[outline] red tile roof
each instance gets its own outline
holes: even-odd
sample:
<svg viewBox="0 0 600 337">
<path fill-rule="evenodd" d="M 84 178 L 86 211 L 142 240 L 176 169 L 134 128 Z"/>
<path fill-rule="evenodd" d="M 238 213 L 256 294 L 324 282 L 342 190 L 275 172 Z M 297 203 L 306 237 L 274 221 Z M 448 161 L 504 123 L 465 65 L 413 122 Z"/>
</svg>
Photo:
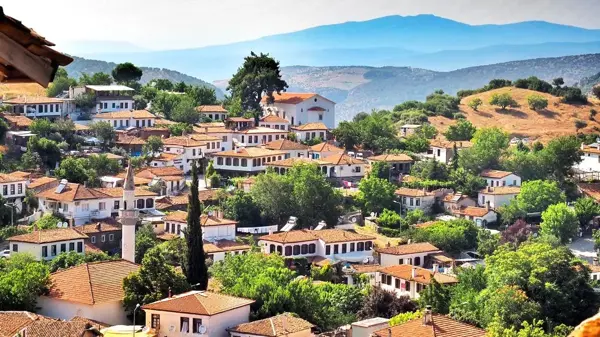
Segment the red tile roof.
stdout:
<svg viewBox="0 0 600 337">
<path fill-rule="evenodd" d="M 278 151 L 253 147 L 248 148 L 238 148 L 237 150 L 233 150 L 214 153 L 214 156 L 232 157 L 249 158 L 258 158 L 272 156 L 282 156 L 287 153 L 283 151 Z"/>
<path fill-rule="evenodd" d="M 373 156 L 368 158 L 368 160 L 373 161 L 377 161 L 394 163 L 396 162 L 409 163 L 414 162 L 414 159 L 413 159 L 409 156 L 405 154 L 381 154 L 383 155 Z"/>
<path fill-rule="evenodd" d="M 163 142 L 164 146 L 171 146 L 194 147 L 199 147 L 205 145 L 206 145 L 206 141 L 204 141 L 198 140 L 193 138 L 195 137 L 183 136 L 178 136 L 176 137 L 172 137 L 164 139 L 163 138 Z"/>
<path fill-rule="evenodd" d="M 514 173 L 507 171 L 495 170 L 491 170 L 487 169 L 489 170 L 483 170 L 480 175 L 482 177 L 487 178 L 500 179 L 510 175 Z"/>
<path fill-rule="evenodd" d="M 314 123 L 309 123 L 291 127 L 294 130 L 305 131 L 320 130 L 324 131 L 328 130 L 324 123 L 320 122 L 312 122 Z"/>
<path fill-rule="evenodd" d="M 3 101 L 4 104 L 55 104 L 61 104 L 65 101 L 63 99 L 53 98 L 54 97 L 34 96 L 21 96 L 16 98 L 8 99 Z"/>
<path fill-rule="evenodd" d="M 21 176 L 17 174 L 10 174 L 0 173 L 0 183 L 10 183 L 21 182 L 25 183 L 27 179 L 27 178 Z"/>
<path fill-rule="evenodd" d="M 423 197 L 433 195 L 430 193 L 420 189 L 416 189 L 406 188 L 403 187 L 398 189 L 395 192 L 395 194 L 400 196 L 419 197 Z"/>
<path fill-rule="evenodd" d="M 334 165 L 367 165 L 367 162 L 363 160 L 357 159 L 343 153 L 338 153 L 325 157 L 326 158 L 321 158 L 321 161 L 324 161 Z"/>
<path fill-rule="evenodd" d="M 398 255 L 413 254 L 434 252 L 438 252 L 441 250 L 433 245 L 427 242 L 422 243 L 404 244 L 401 245 L 382 248 L 378 248 L 377 252 L 385 254 Z"/>
<path fill-rule="evenodd" d="M 37 178 L 32 181 L 27 187 L 29 189 L 35 189 L 39 187 L 44 187 L 44 185 L 54 185 L 50 187 L 52 187 L 57 185 L 58 183 L 58 179 L 52 177 L 48 177 L 44 176 L 43 177 Z"/>
<path fill-rule="evenodd" d="M 454 320 L 447 316 L 432 314 L 432 323 L 428 324 L 423 324 L 423 318 L 415 319 L 402 324 L 376 331 L 373 335 L 377 337 L 486 337 L 486 331 L 471 325 Z"/>
<path fill-rule="evenodd" d="M 21 336 L 34 337 L 64 337 L 83 336 L 90 327 L 96 327 L 94 323 L 79 319 L 75 319 L 71 321 L 65 321 L 44 316 L 25 311 L 4 311 L 0 313 L 0 337 L 8 337 Z"/>
<path fill-rule="evenodd" d="M 326 243 L 348 242 L 353 241 L 367 241 L 374 240 L 375 237 L 338 229 L 308 230 L 302 229 L 304 230 L 295 230 L 266 235 L 260 237 L 259 240 L 283 243 L 291 243 L 313 241 L 320 239 Z"/>
<path fill-rule="evenodd" d="M 155 115 L 146 110 L 128 110 L 124 111 L 120 111 L 95 114 L 94 119 L 151 119 L 155 119 L 156 117 Z"/>
<path fill-rule="evenodd" d="M 205 214 L 201 214 L 200 220 L 201 226 L 206 227 L 215 226 L 230 225 L 234 225 L 238 223 L 237 221 L 228 219 L 213 217 L 215 216 L 209 216 Z M 187 217 L 188 213 L 184 211 L 175 211 L 169 213 L 165 218 L 166 221 L 169 221 L 185 223 L 187 222 Z"/>
<path fill-rule="evenodd" d="M 272 317 L 247 323 L 243 323 L 232 328 L 228 331 L 242 334 L 246 334 L 256 336 L 274 337 L 287 336 L 312 329 L 314 325 L 307 321 L 289 313 L 285 313 Z"/>
<path fill-rule="evenodd" d="M 400 279 L 414 281 L 426 285 L 430 284 L 432 278 L 434 278 L 438 283 L 443 284 L 451 284 L 458 283 L 458 279 L 452 276 L 446 274 L 438 273 L 440 272 L 435 273 L 427 269 L 410 265 L 404 264 L 402 265 L 396 265 L 385 267 L 380 269 L 380 273 L 382 273 L 393 276 Z M 415 270 L 415 277 L 412 277 L 412 273 L 413 267 Z"/>
<path fill-rule="evenodd" d="M 600 183 L 578 183 L 577 185 L 580 191 L 585 195 L 592 198 L 597 201 L 600 201 Z"/>
<path fill-rule="evenodd" d="M 9 123 L 13 124 L 18 127 L 29 127 L 33 121 L 25 116 L 20 116 L 4 115 L 3 118 L 7 120 Z"/>
<path fill-rule="evenodd" d="M 122 285 L 123 279 L 130 274 L 139 270 L 139 266 L 131 262 L 124 260 L 115 260 L 113 261 L 104 261 L 88 263 L 55 272 L 50 275 L 51 284 L 48 296 L 52 298 L 71 302 L 87 304 L 91 305 L 111 302 L 122 301 L 124 294 Z"/>
<path fill-rule="evenodd" d="M 81 239 L 85 239 L 89 237 L 72 228 L 56 228 L 52 229 L 36 230 L 29 233 L 24 234 L 10 237 L 6 240 L 13 242 L 21 242 L 38 244 Z"/>
<path fill-rule="evenodd" d="M 432 147 L 436 147 L 449 149 L 453 149 L 455 144 L 458 149 L 465 148 L 469 148 L 473 146 L 473 144 L 469 141 L 450 141 L 443 139 L 434 139 L 430 141 L 430 146 Z"/>
<path fill-rule="evenodd" d="M 287 124 L 291 123 L 287 120 L 279 116 L 270 114 L 272 115 L 263 116 L 260 120 L 262 122 L 271 123 Z"/>
<path fill-rule="evenodd" d="M 322 142 L 322 143 L 317 144 L 310 147 L 313 152 L 338 152 L 342 153 L 346 151 L 345 150 L 341 148 L 335 146 L 331 144 L 326 142 Z"/>
<path fill-rule="evenodd" d="M 191 291 L 161 300 L 142 306 L 143 310 L 150 310 L 171 312 L 210 316 L 242 307 L 248 306 L 256 301 L 253 300 L 230 296 L 218 293 L 197 291 Z"/>
<path fill-rule="evenodd" d="M 107 232 L 112 232 L 121 231 L 121 227 L 119 223 L 113 218 L 109 218 L 105 219 L 100 219 L 96 220 L 92 223 L 86 224 L 79 226 L 73 228 L 81 233 L 86 234 L 93 234 Z"/>
<path fill-rule="evenodd" d="M 196 106 L 196 111 L 203 113 L 215 113 L 213 112 L 222 113 L 228 113 L 228 112 L 225 108 L 220 105 L 201 105 L 197 107 Z"/>
<path fill-rule="evenodd" d="M 520 187 L 516 186 L 509 186 L 489 187 L 489 186 L 479 191 L 479 193 L 491 195 L 500 195 L 519 194 L 520 192 Z"/>
<path fill-rule="evenodd" d="M 285 159 L 266 163 L 267 166 L 284 167 L 292 167 L 297 164 L 306 164 L 327 165 L 331 165 L 331 163 L 322 160 L 318 160 L 309 158 L 299 157 L 293 157 Z"/>
<path fill-rule="evenodd" d="M 294 93 L 282 92 L 279 94 L 275 92 L 273 94 L 274 99 L 274 103 L 289 104 L 297 104 L 302 102 L 316 95 L 315 93 Z M 263 96 L 260 103 L 267 104 L 268 96 Z"/>
<path fill-rule="evenodd" d="M 251 246 L 234 240 L 218 240 L 214 242 L 209 242 L 211 241 L 204 240 L 204 246 L 205 253 L 210 254 L 218 253 L 219 252 L 240 251 L 244 250 L 247 251 L 251 249 Z"/>
<path fill-rule="evenodd" d="M 473 217 L 482 217 L 486 215 L 490 212 L 493 212 L 493 210 L 487 209 L 484 207 L 480 207 L 466 206 L 468 207 L 461 208 L 453 211 L 454 214 L 456 214 Z"/>
<path fill-rule="evenodd" d="M 268 143 L 264 145 L 265 148 L 273 150 L 308 150 L 309 146 L 296 142 L 286 139 L 280 139 Z"/>
</svg>

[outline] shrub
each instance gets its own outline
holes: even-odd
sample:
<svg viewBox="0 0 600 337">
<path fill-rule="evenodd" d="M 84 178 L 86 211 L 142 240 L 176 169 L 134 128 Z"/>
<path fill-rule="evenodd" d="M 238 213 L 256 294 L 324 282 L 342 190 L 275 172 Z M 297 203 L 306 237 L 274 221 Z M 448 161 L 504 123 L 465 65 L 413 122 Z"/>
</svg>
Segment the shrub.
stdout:
<svg viewBox="0 0 600 337">
<path fill-rule="evenodd" d="M 597 110 L 596 110 L 592 108 L 591 110 L 590 108 L 590 115 L 589 119 L 592 120 L 594 120 L 596 113 L 597 115 Z"/>
<path fill-rule="evenodd" d="M 480 107 L 483 103 L 483 102 L 480 97 L 476 97 L 469 101 L 468 106 L 472 108 L 474 111 L 478 111 L 479 105 Z"/>
<path fill-rule="evenodd" d="M 535 110 L 535 111 L 545 109 L 548 105 L 548 100 L 542 96 L 535 94 L 531 95 L 530 94 L 527 98 L 528 105 L 530 109 Z"/>
<path fill-rule="evenodd" d="M 592 88 L 592 94 L 598 98 L 599 100 L 600 98 L 600 85 L 598 85 Z"/>
<path fill-rule="evenodd" d="M 466 116 L 462 113 L 454 113 L 453 115 L 453 119 L 460 120 L 465 120 L 466 118 Z"/>
<path fill-rule="evenodd" d="M 489 103 L 490 104 L 495 106 L 499 106 L 502 110 L 504 110 L 508 107 L 515 107 L 519 104 L 514 100 L 510 94 L 511 93 L 504 93 L 500 94 L 496 93 L 491 96 Z"/>
<path fill-rule="evenodd" d="M 575 126 L 577 130 L 584 128 L 587 126 L 587 122 L 586 122 L 582 120 L 576 120 L 575 122 Z"/>
</svg>

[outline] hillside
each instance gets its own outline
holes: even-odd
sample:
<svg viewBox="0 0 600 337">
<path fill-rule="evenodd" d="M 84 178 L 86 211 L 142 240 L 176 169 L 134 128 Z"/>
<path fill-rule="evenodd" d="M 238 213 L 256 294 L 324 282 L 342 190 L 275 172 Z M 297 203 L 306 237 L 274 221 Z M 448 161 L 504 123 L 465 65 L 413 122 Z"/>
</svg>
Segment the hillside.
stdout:
<svg viewBox="0 0 600 337">
<path fill-rule="evenodd" d="M 141 67 L 143 74 L 141 79 L 141 83 L 146 83 L 157 78 L 168 79 L 175 83 L 183 81 L 187 84 L 191 84 L 201 86 L 207 86 L 213 88 L 215 88 L 217 96 L 220 99 L 224 97 L 223 92 L 211 84 L 197 78 L 172 70 L 160 68 Z M 116 65 L 115 63 L 96 60 L 92 60 L 78 57 L 74 57 L 74 61 L 65 68 L 70 76 L 76 78 L 80 77 L 82 73 L 89 73 L 102 72 L 110 74 Z"/>
<path fill-rule="evenodd" d="M 460 110 L 475 127 L 501 127 L 513 136 L 526 137 L 543 141 L 543 142 L 560 135 L 574 134 L 578 132 L 575 126 L 575 121 L 579 120 L 587 122 L 587 126 L 579 131 L 584 133 L 599 132 L 596 128 L 600 128 L 600 116 L 596 116 L 593 120 L 590 120 L 590 109 L 600 110 L 600 102 L 596 101 L 587 105 L 573 105 L 561 103 L 560 98 L 547 94 L 520 88 L 506 87 L 466 97 L 461 100 Z M 489 99 L 495 93 L 504 93 L 508 91 L 520 106 L 516 108 L 509 108 L 504 112 L 497 107 L 489 105 Z M 527 97 L 532 94 L 540 95 L 548 99 L 548 107 L 542 111 L 535 111 L 528 108 Z M 429 118 L 430 122 L 442 132 L 457 121 L 439 116 Z M 484 103 L 476 112 L 466 104 L 475 97 L 481 98 Z"/>
<path fill-rule="evenodd" d="M 45 96 L 45 89 L 38 84 L 34 83 L 0 83 L 0 97 L 6 99 L 13 98 L 19 96 Z"/>
<path fill-rule="evenodd" d="M 94 52 L 91 48 L 89 54 L 77 54 L 89 58 L 118 62 L 128 61 L 155 67 L 165 67 L 198 77 L 214 80 L 230 77 L 251 51 L 269 53 L 279 60 L 283 66 L 303 65 L 312 66 L 404 66 L 446 71 L 473 66 L 533 58 L 552 57 L 600 52 L 600 31 L 537 21 L 498 25 L 471 25 L 431 15 L 403 16 L 395 15 L 358 22 L 349 22 L 320 26 L 294 32 L 268 36 L 253 40 L 229 44 L 187 49 L 159 51 L 114 52 L 115 48 L 103 49 L 110 52 Z"/>
</svg>

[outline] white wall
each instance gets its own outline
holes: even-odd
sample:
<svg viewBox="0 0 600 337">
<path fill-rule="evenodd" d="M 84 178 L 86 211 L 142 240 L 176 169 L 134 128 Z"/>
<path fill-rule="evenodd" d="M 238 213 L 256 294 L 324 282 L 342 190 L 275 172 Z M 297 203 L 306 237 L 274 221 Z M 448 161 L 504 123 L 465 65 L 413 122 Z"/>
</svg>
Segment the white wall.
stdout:
<svg viewBox="0 0 600 337">
<path fill-rule="evenodd" d="M 79 239 L 75 240 L 59 241 L 57 242 L 40 244 L 34 243 L 19 242 L 9 241 L 9 249 L 14 253 L 13 245 L 18 245 L 18 253 L 28 253 L 34 256 L 38 260 L 51 260 L 57 256 L 61 253 L 61 245 L 64 244 L 67 246 L 65 252 L 69 252 L 69 243 L 74 243 L 74 247 L 73 251 L 77 252 L 78 243 L 81 243 L 82 247 L 81 255 L 85 253 L 85 247 L 83 239 Z M 47 247 L 47 256 L 45 257 L 42 256 L 42 247 Z M 56 255 L 52 255 L 52 246 L 56 246 Z"/>
<path fill-rule="evenodd" d="M 232 157 L 215 156 L 212 160 L 215 169 L 218 170 L 230 171 L 253 172 L 261 172 L 266 170 L 267 166 L 262 164 L 262 159 L 268 157 L 255 158 L 239 158 L 239 165 L 237 166 L 233 165 L 235 159 Z M 271 162 L 284 159 L 282 155 L 273 155 L 269 157 Z M 260 160 L 260 165 L 254 166 L 253 159 Z M 242 166 L 242 160 L 247 159 L 247 166 Z M 231 160 L 229 165 L 227 165 L 227 157 Z M 219 164 L 219 158 L 223 161 Z M 266 159 L 264 163 L 267 163 Z"/>
<path fill-rule="evenodd" d="M 581 157 L 582 161 L 579 163 L 574 165 L 574 167 L 582 171 L 591 172 L 599 172 L 600 170 L 600 157 L 598 154 L 588 153 L 584 153 Z"/>
<path fill-rule="evenodd" d="M 274 107 L 277 109 L 279 116 L 289 121 L 291 126 L 299 125 L 314 122 L 322 122 L 330 129 L 335 128 L 335 104 L 317 95 L 298 104 L 298 105 L 275 103 L 267 107 Z M 315 106 L 326 110 L 323 112 L 318 112 L 308 111 L 308 109 Z M 321 121 L 319 118 L 319 113 L 323 116 Z M 315 98 L 318 100 L 315 102 Z"/>
<path fill-rule="evenodd" d="M 334 169 L 335 173 L 335 177 L 345 178 L 356 177 L 364 177 L 367 165 L 366 163 L 364 164 L 353 164 L 349 166 L 347 165 L 337 165 Z"/>
<path fill-rule="evenodd" d="M 213 242 L 219 240 L 235 240 L 235 224 L 230 225 L 210 226 L 202 226 L 202 233 L 203 239 Z M 165 221 L 164 227 L 164 231 L 174 234 L 177 234 L 177 227 L 179 224 L 180 232 L 180 237 L 185 237 L 183 232 L 187 227 L 187 223 L 181 222 Z M 167 230 L 167 225 L 169 226 L 169 230 Z"/>
<path fill-rule="evenodd" d="M 324 141 L 327 139 L 327 132 L 323 130 L 310 130 L 306 131 L 296 130 L 294 132 L 299 140 L 303 141 L 307 141 L 315 138 L 319 138 Z"/>
<path fill-rule="evenodd" d="M 420 209 L 427 213 L 431 211 L 431 208 L 435 202 L 435 198 L 432 194 L 431 196 L 415 197 L 401 196 L 402 207 L 403 211 L 406 210 L 411 210 Z M 413 202 L 411 206 L 411 198 Z"/>
<path fill-rule="evenodd" d="M 347 258 L 358 259 L 362 260 L 362 259 L 373 256 L 373 251 L 374 245 L 372 244 L 371 250 L 358 251 L 358 243 L 361 242 L 366 246 L 366 242 L 372 240 L 358 241 L 353 241 L 334 243 L 326 243 L 320 239 L 318 240 L 293 243 L 288 243 L 284 244 L 280 243 L 261 240 L 257 243 L 264 253 L 269 254 L 271 253 L 271 245 L 275 245 L 275 252 L 278 252 L 277 247 L 281 247 L 282 256 L 287 257 L 312 257 L 316 256 L 333 259 L 334 260 L 343 260 Z M 301 245 L 316 244 L 315 253 L 310 253 L 302 254 Z M 300 246 L 300 254 L 293 254 L 293 246 Z M 292 254 L 287 256 L 286 252 L 286 247 L 290 247 Z M 349 245 L 354 244 L 354 249 L 352 252 Z M 346 245 L 346 253 L 343 253 L 343 245 Z M 335 253 L 335 246 L 338 245 L 338 253 Z M 327 254 L 327 246 L 330 246 L 329 250 L 329 254 Z"/>
<path fill-rule="evenodd" d="M 512 199 L 516 198 L 517 194 L 507 194 L 501 195 L 487 194 L 479 192 L 478 199 L 479 206 L 484 207 L 487 201 L 491 202 L 490 203 L 490 207 L 495 209 L 505 205 L 509 204 Z"/>
<path fill-rule="evenodd" d="M 272 141 L 281 139 L 285 139 L 287 135 L 287 131 L 283 131 L 280 133 L 256 133 L 248 134 L 238 133 L 234 133 L 232 137 L 236 140 L 239 146 L 246 147 L 254 147 L 258 146 L 263 145 Z"/>
<path fill-rule="evenodd" d="M 120 99 L 116 100 L 114 99 L 110 99 L 107 97 L 98 96 L 96 107 L 95 105 L 96 112 L 113 112 L 117 111 L 130 110 L 134 108 L 134 103 L 133 99 Z"/>
<path fill-rule="evenodd" d="M 493 186 L 491 187 L 500 186 L 521 186 L 521 178 L 515 174 L 511 174 L 507 176 L 500 179 L 492 178 L 483 178 L 487 181 L 487 186 Z"/>
<path fill-rule="evenodd" d="M 427 252 L 425 253 L 409 254 L 397 255 L 382 253 L 380 253 L 380 265 L 384 267 L 396 265 L 400 265 L 399 260 L 403 258 L 403 264 L 408 264 L 415 265 L 420 267 L 424 266 L 425 259 L 431 252 Z M 420 258 L 419 264 L 415 264 L 415 260 L 416 256 Z M 410 261 L 407 259 L 411 259 L 412 263 L 407 263 Z"/>
<path fill-rule="evenodd" d="M 91 305 L 66 301 L 44 296 L 38 298 L 37 305 L 40 307 L 39 314 L 51 317 L 65 320 L 69 320 L 75 316 L 80 316 L 106 323 L 113 325 L 121 325 L 132 323 L 128 320 L 121 301 Z"/>
<path fill-rule="evenodd" d="M 380 284 L 382 289 L 395 292 L 398 297 L 404 296 L 408 296 L 412 299 L 418 299 L 420 296 L 416 289 L 416 282 L 412 281 L 408 281 L 400 279 L 400 288 L 396 288 L 396 278 L 392 276 L 391 278 L 392 280 L 390 285 L 382 282 Z M 402 290 L 402 284 L 410 284 L 410 290 L 408 291 Z M 377 272 L 375 281 L 380 282 L 382 273 Z"/>
</svg>

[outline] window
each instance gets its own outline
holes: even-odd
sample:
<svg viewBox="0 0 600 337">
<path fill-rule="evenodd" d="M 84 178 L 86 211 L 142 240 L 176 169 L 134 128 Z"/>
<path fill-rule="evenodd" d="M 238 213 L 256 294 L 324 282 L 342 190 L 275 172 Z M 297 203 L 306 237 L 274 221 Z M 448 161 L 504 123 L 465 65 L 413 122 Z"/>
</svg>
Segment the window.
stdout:
<svg viewBox="0 0 600 337">
<path fill-rule="evenodd" d="M 439 149 L 437 149 L 437 155 L 438 157 L 441 156 L 441 150 Z"/>
<path fill-rule="evenodd" d="M 222 141 L 226 142 L 227 140 L 227 136 L 222 136 Z"/>
<path fill-rule="evenodd" d="M 225 161 L 225 165 L 227 166 L 231 166 L 232 161 L 231 158 L 226 158 Z"/>
<path fill-rule="evenodd" d="M 105 210 L 106 208 L 106 203 L 104 202 L 99 202 L 99 210 Z"/>
<path fill-rule="evenodd" d="M 180 235 L 181 233 L 181 226 L 179 223 L 177 226 L 177 234 Z"/>
<path fill-rule="evenodd" d="M 290 246 L 286 246 L 285 249 L 285 256 L 291 256 L 292 254 L 292 247 Z"/>
<path fill-rule="evenodd" d="M 217 165 L 223 165 L 223 158 L 221 157 L 217 157 Z"/>
<path fill-rule="evenodd" d="M 413 206 L 414 204 L 414 198 L 410 198 L 409 201 L 410 206 Z"/>
<path fill-rule="evenodd" d="M 125 109 L 128 109 L 129 107 L 129 106 L 128 102 L 125 102 L 124 106 L 125 104 Z"/>
<path fill-rule="evenodd" d="M 273 254 L 274 252 L 275 254 L 276 250 L 275 245 L 271 244 L 269 247 L 269 253 Z"/>
<path fill-rule="evenodd" d="M 113 127 L 117 128 L 115 127 L 117 127 L 117 122 L 115 119 L 113 122 Z"/>
<path fill-rule="evenodd" d="M 96 243 L 96 236 L 91 236 L 90 239 L 91 243 L 94 244 Z"/>
<path fill-rule="evenodd" d="M 355 244 L 353 241 L 351 244 L 350 242 L 350 247 L 349 251 L 352 252 L 356 251 L 355 250 Z"/>
<path fill-rule="evenodd" d="M 408 292 L 410 292 L 410 282 L 408 281 L 405 282 L 406 290 Z"/>
<path fill-rule="evenodd" d="M 392 283 L 392 277 L 389 275 L 387 275 L 386 282 L 387 285 L 391 285 Z"/>
<path fill-rule="evenodd" d="M 50 105 L 50 111 L 51 113 L 54 112 L 54 105 Z"/>
<path fill-rule="evenodd" d="M 396 277 L 395 282 L 395 288 L 399 289 L 401 288 L 401 284 L 400 279 L 397 279 Z"/>
<path fill-rule="evenodd" d="M 316 251 L 316 246 L 313 242 L 313 244 L 309 244 L 308 248 L 309 254 L 314 254 Z"/>
<path fill-rule="evenodd" d="M 52 245 L 51 248 L 51 256 L 56 256 L 57 254 L 57 247 L 56 245 Z"/>
<path fill-rule="evenodd" d="M 414 265 L 416 266 L 420 266 L 421 264 L 421 257 L 415 257 L 414 260 Z"/>
<path fill-rule="evenodd" d="M 8 195 L 8 185 L 3 185 L 3 195 L 6 195 L 4 196 Z"/>
<path fill-rule="evenodd" d="M 38 105 L 38 112 L 41 112 L 39 113 L 43 112 L 43 106 L 42 105 Z"/>
<path fill-rule="evenodd" d="M 347 244 L 342 244 L 342 254 L 343 254 L 347 252 Z"/>
<path fill-rule="evenodd" d="M 404 263 L 404 259 L 399 259 L 399 265 L 405 264 Z"/>
<path fill-rule="evenodd" d="M 151 317 L 151 328 L 156 328 L 157 330 L 160 326 L 160 315 L 156 314 L 152 314 Z"/>
<path fill-rule="evenodd" d="M 78 242 L 77 245 L 77 252 L 79 253 L 83 252 L 83 244 L 82 242 Z"/>
<path fill-rule="evenodd" d="M 241 159 L 241 166 L 243 167 L 247 167 L 247 159 L 243 158 L 245 159 Z"/>
<path fill-rule="evenodd" d="M 22 194 L 23 192 L 23 187 L 21 183 L 20 183 L 16 186 L 18 186 L 18 194 Z"/>
<path fill-rule="evenodd" d="M 13 195 L 15 194 L 15 184 L 11 184 L 10 187 L 10 194 Z"/>
<path fill-rule="evenodd" d="M 65 212 L 68 212 L 68 204 L 62 204 L 63 208 L 64 213 Z"/>
<path fill-rule="evenodd" d="M 81 206 L 83 211 L 89 211 L 89 204 L 87 203 L 82 203 Z"/>
<path fill-rule="evenodd" d="M 14 252 L 18 252 L 18 244 L 13 244 L 12 247 L 12 251 Z"/>
<path fill-rule="evenodd" d="M 371 241 L 367 241 L 366 243 L 365 241 L 365 250 L 369 251 L 370 250 L 372 249 L 373 243 Z"/>
<path fill-rule="evenodd" d="M 192 155 L 195 156 L 196 156 L 196 149 L 192 149 Z"/>
<path fill-rule="evenodd" d="M 62 252 L 66 252 L 66 247 L 67 249 L 66 243 L 64 243 L 60 245 L 60 250 L 61 254 Z"/>
<path fill-rule="evenodd" d="M 334 247 L 334 254 L 338 254 L 339 252 L 339 248 L 337 244 L 335 244 Z"/>
<path fill-rule="evenodd" d="M 114 201 L 114 209 L 117 210 L 118 210 L 120 206 L 120 202 L 121 201 L 118 200 Z"/>
<path fill-rule="evenodd" d="M 201 328 L 202 324 L 202 319 L 197 318 L 193 318 L 193 333 L 200 333 Z"/>
<path fill-rule="evenodd" d="M 293 255 L 299 255 L 301 250 L 301 249 L 300 245 L 294 245 L 293 248 Z"/>
<path fill-rule="evenodd" d="M 106 235 L 104 234 L 102 235 L 101 236 L 101 242 L 105 242 L 106 240 Z"/>
<path fill-rule="evenodd" d="M 239 166 L 239 158 L 234 158 L 233 161 L 233 166 Z"/>
<path fill-rule="evenodd" d="M 417 283 L 416 286 L 416 291 L 417 293 L 421 292 L 422 288 L 423 290 L 423 285 L 419 283 Z"/>
<path fill-rule="evenodd" d="M 138 210 L 139 209 L 143 209 L 144 207 L 144 199 L 138 199 L 136 202 Z"/>
<path fill-rule="evenodd" d="M 122 108 L 123 110 L 124 106 L 123 101 L 122 103 L 121 101 L 119 106 L 121 110 Z"/>
<path fill-rule="evenodd" d="M 331 253 L 331 247 L 330 245 L 326 245 L 326 255 L 330 255 Z"/>
<path fill-rule="evenodd" d="M 116 108 L 116 104 L 114 101 L 112 104 L 112 108 L 115 109 Z"/>
<path fill-rule="evenodd" d="M 70 242 L 69 245 L 69 251 L 74 251 L 75 249 L 75 244 L 74 242 Z"/>
<path fill-rule="evenodd" d="M 319 114 L 319 121 L 322 121 L 323 119 L 323 115 L 321 114 Z"/>
<path fill-rule="evenodd" d="M 103 103 L 103 108 L 106 109 L 108 108 L 108 103 L 106 102 Z"/>
<path fill-rule="evenodd" d="M 154 207 L 154 199 L 150 198 L 146 199 L 146 208 L 150 208 L 149 209 Z"/>
<path fill-rule="evenodd" d="M 416 203 L 415 204 L 416 206 L 420 206 L 420 200 L 421 202 L 420 198 L 416 198 Z"/>
<path fill-rule="evenodd" d="M 245 141 L 245 136 L 242 135 L 241 138 L 241 143 L 244 143 Z M 251 135 L 249 138 L 249 144 L 251 141 Z"/>
<path fill-rule="evenodd" d="M 47 246 L 42 246 L 42 257 L 47 257 L 48 255 L 48 251 Z"/>
<path fill-rule="evenodd" d="M 166 222 L 168 223 L 165 223 L 165 230 L 167 233 L 170 232 L 170 223 Z"/>
<path fill-rule="evenodd" d="M 189 331 L 189 318 L 187 317 L 180 317 L 180 332 L 184 333 L 188 333 Z"/>
<path fill-rule="evenodd" d="M 357 245 L 357 251 L 364 251 L 364 242 L 358 242 Z"/>
<path fill-rule="evenodd" d="M 304 244 L 302 244 L 301 247 L 301 254 L 308 254 L 308 245 Z"/>
<path fill-rule="evenodd" d="M 385 284 L 386 282 L 386 276 L 385 274 L 381 274 L 381 281 L 380 279 L 381 284 Z"/>
<path fill-rule="evenodd" d="M 139 127 L 139 120 L 136 120 L 136 127 L 140 128 Z"/>
</svg>

